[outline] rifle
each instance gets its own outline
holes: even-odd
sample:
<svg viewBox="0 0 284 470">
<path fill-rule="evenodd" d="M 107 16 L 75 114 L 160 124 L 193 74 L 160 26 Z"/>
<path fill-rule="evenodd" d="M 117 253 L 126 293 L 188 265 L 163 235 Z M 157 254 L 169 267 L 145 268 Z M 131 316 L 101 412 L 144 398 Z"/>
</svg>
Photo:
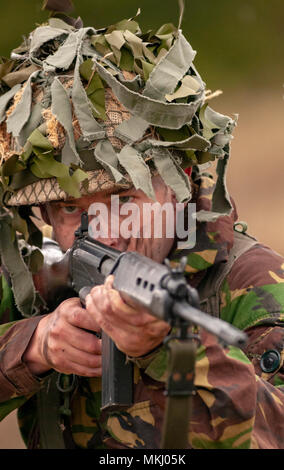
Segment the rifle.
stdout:
<svg viewBox="0 0 284 470">
<path fill-rule="evenodd" d="M 197 335 L 189 333 L 189 327 L 199 326 L 214 334 L 221 342 L 243 348 L 248 340 L 246 334 L 233 326 L 200 310 L 198 292 L 188 284 L 184 276 L 185 258 L 177 268 L 171 269 L 169 263 L 161 264 L 135 252 L 121 252 L 90 238 L 88 231 L 88 214 L 82 213 L 81 225 L 75 233 L 75 240 L 73 245 L 64 255 L 55 241 L 45 238 L 43 246 L 44 266 L 38 276 L 37 285 L 40 278 L 40 291 L 50 309 L 54 309 L 60 302 L 69 297 L 79 295 L 84 306 L 86 296 L 95 285 L 103 284 L 106 276 L 114 274 L 113 288 L 117 290 L 125 302 L 133 306 L 138 305 L 144 306 L 155 316 L 169 323 L 177 333 L 167 338 L 166 342 L 178 338 L 183 344 L 189 339 L 191 345 L 198 340 Z M 106 334 L 102 331 L 102 409 L 112 410 L 118 408 L 129 408 L 132 404 L 132 365 Z M 173 397 L 190 396 L 193 391 L 194 347 L 188 354 L 191 372 L 188 365 L 184 359 L 185 349 L 178 352 L 172 368 L 178 367 L 180 362 L 186 363 L 185 370 L 180 371 L 181 380 L 173 379 L 175 371 L 169 375 L 167 394 Z"/>
</svg>

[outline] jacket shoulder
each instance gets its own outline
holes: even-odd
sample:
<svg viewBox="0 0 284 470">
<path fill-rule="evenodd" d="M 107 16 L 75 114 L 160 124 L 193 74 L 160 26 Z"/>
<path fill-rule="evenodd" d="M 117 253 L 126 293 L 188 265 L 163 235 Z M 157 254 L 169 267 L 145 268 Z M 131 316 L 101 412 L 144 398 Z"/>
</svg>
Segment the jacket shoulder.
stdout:
<svg viewBox="0 0 284 470">
<path fill-rule="evenodd" d="M 284 321 L 284 258 L 279 254 L 270 248 L 258 242 L 251 248 L 237 259 L 228 275 L 223 283 L 221 290 L 221 317 L 239 328 L 244 329 L 259 324 L 282 324 Z"/>
</svg>

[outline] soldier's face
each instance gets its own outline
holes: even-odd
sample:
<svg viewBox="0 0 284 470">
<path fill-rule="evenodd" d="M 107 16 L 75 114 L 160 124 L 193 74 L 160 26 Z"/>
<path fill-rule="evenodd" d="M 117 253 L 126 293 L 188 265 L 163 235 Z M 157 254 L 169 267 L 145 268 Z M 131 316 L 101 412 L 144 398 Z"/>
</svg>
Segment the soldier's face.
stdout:
<svg viewBox="0 0 284 470">
<path fill-rule="evenodd" d="M 80 225 L 82 212 L 89 212 L 89 234 L 99 241 L 121 251 L 136 251 L 159 262 L 163 261 L 169 252 L 174 242 L 174 229 L 170 230 L 169 224 L 174 224 L 175 220 L 171 215 L 175 213 L 175 198 L 170 188 L 165 185 L 159 176 L 152 178 L 153 186 L 156 196 L 156 201 L 155 211 L 151 210 L 154 202 L 141 191 L 134 188 L 118 193 L 104 191 L 76 199 L 47 203 L 41 210 L 44 220 L 52 226 L 55 238 L 64 252 L 71 247 L 74 241 L 74 232 Z M 173 208 L 170 215 L 160 210 L 165 205 Z"/>
</svg>

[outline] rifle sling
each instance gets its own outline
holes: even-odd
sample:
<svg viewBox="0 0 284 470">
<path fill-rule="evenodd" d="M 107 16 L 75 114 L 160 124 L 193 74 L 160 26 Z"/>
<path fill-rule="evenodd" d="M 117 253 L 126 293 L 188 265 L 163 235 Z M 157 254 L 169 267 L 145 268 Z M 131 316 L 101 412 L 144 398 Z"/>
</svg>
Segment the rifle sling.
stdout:
<svg viewBox="0 0 284 470">
<path fill-rule="evenodd" d="M 194 392 L 194 373 L 196 349 L 195 343 L 191 340 L 183 340 L 181 341 L 171 340 L 168 342 L 169 354 L 168 362 L 169 366 L 169 374 L 167 386 L 167 398 L 162 437 L 161 449 L 184 449 L 189 448 L 189 426 L 192 410 L 192 395 Z"/>
<path fill-rule="evenodd" d="M 57 386 L 58 372 L 53 372 L 43 384 L 41 390 L 37 393 L 38 407 L 38 415 L 40 431 L 40 443 L 42 449 L 71 449 L 76 447 L 72 438 L 69 426 L 65 421 L 60 410 L 61 402 L 61 395 Z"/>
</svg>

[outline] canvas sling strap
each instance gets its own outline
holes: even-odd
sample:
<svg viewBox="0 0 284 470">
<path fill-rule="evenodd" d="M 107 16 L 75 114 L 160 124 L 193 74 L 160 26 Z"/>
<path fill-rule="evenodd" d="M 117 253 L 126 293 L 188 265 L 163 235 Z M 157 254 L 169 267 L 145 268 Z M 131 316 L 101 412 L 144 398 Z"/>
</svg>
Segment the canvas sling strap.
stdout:
<svg viewBox="0 0 284 470">
<path fill-rule="evenodd" d="M 72 449 L 76 447 L 72 438 L 71 431 L 68 418 L 70 413 L 64 399 L 64 403 L 62 405 L 62 394 L 68 396 L 69 392 L 72 391 L 73 387 L 65 387 L 65 390 L 59 386 L 59 379 L 62 374 L 54 372 L 44 381 L 40 391 L 37 393 L 38 415 L 40 434 L 40 446 L 44 449 Z M 64 420 L 64 414 L 66 415 Z"/>
<path fill-rule="evenodd" d="M 196 344 L 191 338 L 183 340 L 170 339 L 167 345 L 169 350 L 168 369 L 167 395 L 165 415 L 163 425 L 161 447 L 163 449 L 185 449 L 189 447 L 189 442 L 188 437 L 190 420 L 192 409 L 192 395 L 194 392 L 194 374 L 196 350 Z"/>
</svg>

